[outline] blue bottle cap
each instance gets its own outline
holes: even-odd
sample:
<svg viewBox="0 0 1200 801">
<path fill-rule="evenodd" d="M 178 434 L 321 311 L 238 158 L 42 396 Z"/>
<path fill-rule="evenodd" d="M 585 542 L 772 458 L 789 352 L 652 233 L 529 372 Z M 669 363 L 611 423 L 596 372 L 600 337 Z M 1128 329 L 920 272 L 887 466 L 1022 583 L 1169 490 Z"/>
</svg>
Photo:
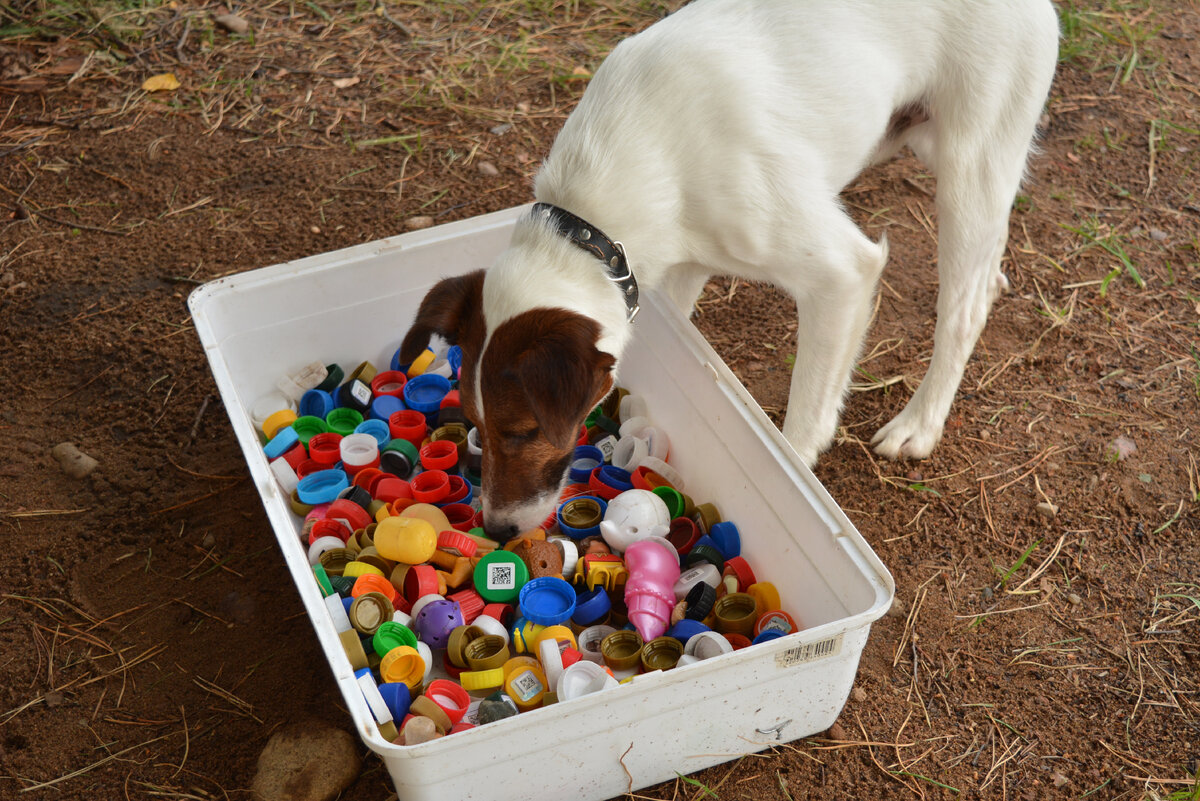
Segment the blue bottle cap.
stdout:
<svg viewBox="0 0 1200 801">
<path fill-rule="evenodd" d="M 708 535 L 717 549 L 721 552 L 724 557 L 728 560 L 740 555 L 741 545 L 740 533 L 736 525 L 728 520 L 712 524 Z"/>
<path fill-rule="evenodd" d="M 370 419 L 362 422 L 355 428 L 354 433 L 363 433 L 371 435 L 377 442 L 381 450 L 391 439 L 390 431 L 387 421 L 376 419 Z"/>
<path fill-rule="evenodd" d="M 428 415 L 436 415 L 442 401 L 451 388 L 451 382 L 445 377 L 430 373 L 424 373 L 407 381 L 403 390 L 404 402 L 411 408 Z"/>
<path fill-rule="evenodd" d="M 281 429 L 276 433 L 275 437 L 268 442 L 264 448 L 264 452 L 268 459 L 273 459 L 282 455 L 299 443 L 299 435 L 290 425 Z"/>
<path fill-rule="evenodd" d="M 576 599 L 575 608 L 572 618 L 574 622 L 582 626 L 589 626 L 604 618 L 611 609 L 611 601 L 605 589 L 601 585 L 592 589 L 579 592 Z"/>
<path fill-rule="evenodd" d="M 330 392 L 318 389 L 310 389 L 303 394 L 299 402 L 299 415 L 304 416 L 312 416 L 324 419 L 328 413 L 335 408 L 334 400 Z"/>
<path fill-rule="evenodd" d="M 667 632 L 667 636 L 673 637 L 686 645 L 687 641 L 693 636 L 699 633 L 712 630 L 700 621 L 688 619 L 684 619 L 670 628 Z"/>
<path fill-rule="evenodd" d="M 758 644 L 772 640 L 786 635 L 786 633 L 777 629 L 766 629 L 752 639 L 752 644 Z"/>
<path fill-rule="evenodd" d="M 603 452 L 597 447 L 590 445 L 584 445 L 575 447 L 569 471 L 570 480 L 575 483 L 587 483 L 593 470 L 605 463 Z"/>
<path fill-rule="evenodd" d="M 390 369 L 394 371 L 407 372 L 407 365 L 401 365 L 401 349 L 397 348 L 393 354 L 390 361 Z"/>
<path fill-rule="evenodd" d="M 546 576 L 530 580 L 522 586 L 519 595 L 519 604 L 522 615 L 531 622 L 544 626 L 557 625 L 569 619 L 576 608 L 576 594 L 572 586 L 562 578 Z"/>
<path fill-rule="evenodd" d="M 613 465 L 605 464 L 600 467 L 597 474 L 600 481 L 609 486 L 621 491 L 625 491 L 633 488 L 631 474 L 627 471 Z"/>
<path fill-rule="evenodd" d="M 368 415 L 369 419 L 378 419 L 386 422 L 392 414 L 405 408 L 403 401 L 398 397 L 391 395 L 380 395 L 375 397 L 371 404 Z"/>
<path fill-rule="evenodd" d="M 386 682 L 378 684 L 378 688 L 386 706 L 392 714 L 394 720 L 402 721 L 407 714 L 411 701 L 411 692 L 408 686 L 401 682 Z"/>
<path fill-rule="evenodd" d="M 607 503 L 600 497 L 589 495 L 584 495 L 569 499 L 560 505 L 556 513 L 557 524 L 561 533 L 575 540 L 581 540 L 590 536 L 599 536 L 600 532 L 599 523 L 603 519 L 607 509 Z M 568 522 L 564 517 L 564 510 L 568 510 L 568 520 L 570 516 L 570 510 L 573 504 L 584 501 L 594 501 L 599 507 L 599 514 L 595 524 L 591 526 L 579 527 Z"/>
<path fill-rule="evenodd" d="M 446 358 L 452 370 L 453 376 L 457 380 L 461 367 L 463 355 L 461 346 L 455 345 L 448 349 Z"/>
<path fill-rule="evenodd" d="M 297 487 L 297 496 L 301 502 L 312 505 L 330 502 L 338 498 L 338 494 L 350 486 L 349 479 L 345 472 L 339 469 L 327 469 L 314 472 L 301 479 Z"/>
</svg>

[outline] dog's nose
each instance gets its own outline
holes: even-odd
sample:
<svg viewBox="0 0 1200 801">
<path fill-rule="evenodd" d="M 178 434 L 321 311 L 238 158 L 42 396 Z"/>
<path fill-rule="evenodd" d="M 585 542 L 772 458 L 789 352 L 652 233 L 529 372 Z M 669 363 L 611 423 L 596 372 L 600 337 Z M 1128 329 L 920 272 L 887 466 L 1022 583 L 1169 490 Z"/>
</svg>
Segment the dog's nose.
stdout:
<svg viewBox="0 0 1200 801">
<path fill-rule="evenodd" d="M 494 528 L 485 524 L 484 531 L 487 537 L 494 540 L 503 545 L 519 533 L 518 527 L 512 524 L 499 526 Z"/>
</svg>

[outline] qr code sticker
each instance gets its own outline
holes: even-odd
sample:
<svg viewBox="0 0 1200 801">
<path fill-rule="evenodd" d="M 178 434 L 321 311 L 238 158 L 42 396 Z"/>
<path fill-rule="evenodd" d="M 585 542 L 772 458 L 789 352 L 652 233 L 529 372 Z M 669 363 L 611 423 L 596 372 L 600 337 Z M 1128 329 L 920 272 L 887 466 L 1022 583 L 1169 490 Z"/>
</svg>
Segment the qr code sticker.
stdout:
<svg viewBox="0 0 1200 801">
<path fill-rule="evenodd" d="M 511 564 L 494 564 L 489 566 L 487 581 L 487 588 L 491 590 L 511 589 L 515 583 L 514 569 Z"/>
<path fill-rule="evenodd" d="M 526 671 L 511 681 L 512 691 L 517 694 L 522 703 L 528 702 L 544 690 L 544 686 L 538 679 L 536 675 L 530 671 Z"/>
</svg>

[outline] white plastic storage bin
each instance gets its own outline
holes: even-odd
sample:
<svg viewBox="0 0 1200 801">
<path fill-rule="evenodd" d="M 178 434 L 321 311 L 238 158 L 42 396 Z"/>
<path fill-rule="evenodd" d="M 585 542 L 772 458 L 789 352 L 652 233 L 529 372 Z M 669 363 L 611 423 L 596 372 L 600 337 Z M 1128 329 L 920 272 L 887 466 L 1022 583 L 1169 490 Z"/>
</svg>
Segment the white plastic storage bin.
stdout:
<svg viewBox="0 0 1200 801">
<path fill-rule="evenodd" d="M 366 359 L 386 366 L 411 321 L 426 290 L 441 277 L 487 266 L 508 243 L 514 222 L 525 209 L 516 208 L 212 281 L 195 290 L 188 301 L 218 387 L 285 558 L 361 739 L 384 760 L 402 801 L 605 799 L 824 730 L 834 722 L 847 699 L 871 624 L 887 610 L 895 593 L 892 577 L 856 529 L 697 330 L 669 303 L 645 292 L 632 344 L 621 362 L 618 383 L 645 397 L 651 418 L 666 428 L 672 442 L 671 458 L 696 502 L 710 501 L 741 530 L 744 554 L 760 580 L 773 582 L 803 631 L 675 670 L 642 675 L 625 685 L 571 702 L 547 707 L 413 747 L 396 746 L 381 737 L 345 656 L 298 537 L 300 525 L 270 471 L 250 417 L 255 400 L 271 392 L 280 376 L 314 361 L 352 365 Z"/>
</svg>

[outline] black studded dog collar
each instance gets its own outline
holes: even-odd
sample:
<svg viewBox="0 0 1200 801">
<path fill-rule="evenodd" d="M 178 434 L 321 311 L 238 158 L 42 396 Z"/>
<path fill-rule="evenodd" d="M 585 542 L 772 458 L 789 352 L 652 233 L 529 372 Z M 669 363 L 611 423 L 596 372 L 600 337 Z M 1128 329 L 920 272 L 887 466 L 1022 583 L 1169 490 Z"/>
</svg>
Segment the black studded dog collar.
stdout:
<svg viewBox="0 0 1200 801">
<path fill-rule="evenodd" d="M 632 322 L 640 309 L 638 285 L 628 261 L 623 245 L 609 238 L 597 228 L 579 217 L 559 207 L 546 203 L 536 203 L 531 211 L 535 218 L 540 217 L 550 222 L 560 234 L 601 261 L 604 266 L 606 277 L 620 288 L 627 311 L 627 321 Z"/>
</svg>

